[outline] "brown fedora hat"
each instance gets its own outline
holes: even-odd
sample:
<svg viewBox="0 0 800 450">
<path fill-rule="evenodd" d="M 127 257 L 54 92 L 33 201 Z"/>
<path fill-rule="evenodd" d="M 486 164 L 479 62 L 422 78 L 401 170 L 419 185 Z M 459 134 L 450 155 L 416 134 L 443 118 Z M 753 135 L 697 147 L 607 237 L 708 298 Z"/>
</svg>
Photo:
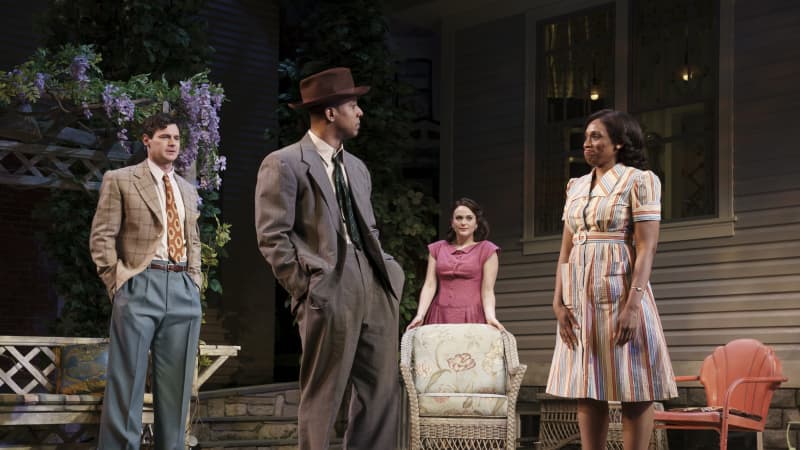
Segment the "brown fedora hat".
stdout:
<svg viewBox="0 0 800 450">
<path fill-rule="evenodd" d="M 302 101 L 288 104 L 292 109 L 302 109 L 319 105 L 328 105 L 350 97 L 358 97 L 367 93 L 371 87 L 367 86 L 355 86 L 350 69 L 343 67 L 339 67 L 326 70 L 307 77 L 301 80 L 300 85 L 300 90 Z"/>
</svg>

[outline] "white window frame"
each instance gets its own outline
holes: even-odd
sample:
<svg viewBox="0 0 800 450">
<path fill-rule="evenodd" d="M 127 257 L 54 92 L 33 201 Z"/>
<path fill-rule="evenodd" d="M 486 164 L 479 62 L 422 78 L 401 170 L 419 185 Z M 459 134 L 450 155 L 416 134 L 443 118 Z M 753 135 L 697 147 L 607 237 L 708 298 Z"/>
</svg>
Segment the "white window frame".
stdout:
<svg viewBox="0 0 800 450">
<path fill-rule="evenodd" d="M 534 203 L 536 186 L 535 173 L 537 53 L 537 25 L 541 21 L 609 3 L 615 3 L 615 89 L 614 104 L 616 109 L 626 111 L 628 107 L 629 33 L 630 0 L 586 0 L 582 1 L 565 1 L 546 7 L 526 11 L 525 118 L 524 157 L 524 219 L 522 243 L 523 254 L 535 254 L 559 252 L 561 235 L 536 236 L 534 224 L 536 207 Z M 734 236 L 735 229 L 733 174 L 733 74 L 734 0 L 720 0 L 719 32 L 718 93 L 717 216 L 713 218 L 689 219 L 661 224 L 660 242 L 671 242 Z"/>
</svg>

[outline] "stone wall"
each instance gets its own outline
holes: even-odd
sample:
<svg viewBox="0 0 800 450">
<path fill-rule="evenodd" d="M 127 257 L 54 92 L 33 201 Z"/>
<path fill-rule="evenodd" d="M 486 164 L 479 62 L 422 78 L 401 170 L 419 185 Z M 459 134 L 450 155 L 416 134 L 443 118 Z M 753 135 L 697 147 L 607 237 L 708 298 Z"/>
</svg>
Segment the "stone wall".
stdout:
<svg viewBox="0 0 800 450">
<path fill-rule="evenodd" d="M 251 450 L 297 450 L 297 415 L 299 400 L 298 383 L 280 383 L 274 384 L 201 392 L 199 401 L 193 406 L 191 434 L 198 440 L 201 448 L 213 450 L 232 448 Z M 333 449 L 341 442 L 337 437 L 332 436 Z M 337 431 L 341 431 L 341 426 L 337 426 Z"/>
<path fill-rule="evenodd" d="M 247 394 L 201 399 L 198 404 L 198 416 L 203 417 L 263 416 L 290 417 L 296 417 L 299 400 L 299 389 L 293 388 L 285 391 Z"/>
<path fill-rule="evenodd" d="M 786 434 L 787 423 L 791 421 L 800 421 L 800 389 L 777 389 L 772 399 L 763 437 L 764 450 L 782 450 L 787 449 Z M 712 431 L 704 432 L 676 430 L 670 430 L 669 436 L 671 449 L 690 450 L 712 448 L 718 441 L 718 435 Z M 705 391 L 701 388 L 679 388 L 679 397 L 669 402 L 665 402 L 665 408 L 706 405 Z M 754 433 L 731 433 L 731 439 L 729 445 L 729 450 L 736 450 L 755 449 L 756 438 Z M 800 437 L 800 429 L 795 429 L 790 437 L 793 445 L 797 448 Z"/>
<path fill-rule="evenodd" d="M 193 415 L 192 433 L 201 442 L 259 440 L 292 440 L 297 438 L 297 411 L 299 400 L 299 391 L 295 382 L 282 385 L 273 385 L 259 392 L 258 387 L 202 392 Z"/>
<path fill-rule="evenodd" d="M 796 422 L 800 421 L 800 389 L 779 389 L 773 398 L 764 434 L 764 444 L 765 450 L 787 449 L 786 434 L 786 427 L 789 422 Z M 794 426 L 790 435 L 791 444 L 796 448 L 800 448 L 800 428 Z"/>
<path fill-rule="evenodd" d="M 777 389 L 773 397 L 763 436 L 764 450 L 787 450 L 786 429 L 788 422 L 800 422 L 800 388 Z M 522 416 L 520 420 L 520 433 L 523 444 L 534 440 L 539 426 L 539 402 L 537 398 L 545 389 L 540 386 L 523 386 L 519 394 L 518 410 Z M 669 450 L 705 450 L 711 448 L 718 448 L 719 436 L 714 430 L 668 430 Z M 679 388 L 679 397 L 664 404 L 665 409 L 689 406 L 706 405 L 705 392 L 701 387 Z M 756 450 L 757 441 L 755 433 L 731 432 L 729 438 L 729 450 Z M 796 448 L 800 448 L 800 424 L 792 429 L 790 436 L 792 445 Z"/>
</svg>

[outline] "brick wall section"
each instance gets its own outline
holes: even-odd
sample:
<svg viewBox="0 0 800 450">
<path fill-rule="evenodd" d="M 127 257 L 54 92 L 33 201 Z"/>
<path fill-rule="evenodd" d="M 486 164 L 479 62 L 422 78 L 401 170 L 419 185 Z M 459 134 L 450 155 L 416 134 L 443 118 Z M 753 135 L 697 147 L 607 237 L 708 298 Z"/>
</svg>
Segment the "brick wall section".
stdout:
<svg viewBox="0 0 800 450">
<path fill-rule="evenodd" d="M 3 240 L 0 250 L 0 334 L 13 335 L 49 335 L 48 327 L 56 317 L 58 306 L 57 298 L 51 284 L 49 272 L 51 265 L 35 235 L 38 231 L 43 231 L 47 224 L 33 219 L 32 213 L 34 206 L 46 200 L 50 192 L 45 189 L 19 189 L 2 185 L 0 189 L 0 234 Z"/>
</svg>

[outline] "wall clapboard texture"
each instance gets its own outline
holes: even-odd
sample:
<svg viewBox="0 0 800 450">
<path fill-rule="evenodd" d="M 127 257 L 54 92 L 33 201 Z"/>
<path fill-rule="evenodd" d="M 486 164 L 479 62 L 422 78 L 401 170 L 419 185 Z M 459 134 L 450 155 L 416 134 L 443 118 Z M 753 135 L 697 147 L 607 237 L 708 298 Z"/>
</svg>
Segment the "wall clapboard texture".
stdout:
<svg viewBox="0 0 800 450">
<path fill-rule="evenodd" d="M 216 322 L 216 330 L 223 328 L 226 343 L 242 346 L 242 350 L 236 359 L 226 363 L 227 371 L 232 372 L 229 382 L 239 385 L 266 383 L 272 381 L 273 361 L 275 289 L 270 269 L 258 251 L 254 226 L 254 189 L 257 171 L 261 161 L 272 148 L 264 139 L 264 130 L 277 124 L 276 116 L 278 84 L 279 6 L 277 1 L 239 0 L 209 0 L 206 15 L 209 25 L 209 43 L 215 50 L 212 59 L 210 78 L 224 85 L 227 101 L 223 106 L 221 128 L 221 152 L 227 156 L 227 169 L 224 174 L 221 206 L 224 220 L 232 224 L 232 240 L 227 249 L 229 256 L 222 261 L 221 272 L 224 291 L 222 302 L 215 307 L 223 314 L 207 322 L 205 329 L 213 331 L 212 322 Z"/>
<path fill-rule="evenodd" d="M 800 153 L 797 149 L 796 114 L 800 106 L 800 48 L 795 44 L 800 22 L 800 3 L 789 0 L 736 1 L 735 12 L 734 178 L 736 227 L 733 237 L 664 243 L 659 248 L 652 280 L 675 367 L 687 367 L 703 359 L 713 347 L 738 337 L 752 337 L 774 346 L 791 379 L 800 376 L 800 184 Z M 516 15 L 457 30 L 454 43 L 453 170 L 454 197 L 469 195 L 485 205 L 492 227 L 492 239 L 503 248 L 497 290 L 498 316 L 517 337 L 522 358 L 530 364 L 527 384 L 544 384 L 556 335 L 551 306 L 556 254 L 522 255 L 521 244 L 523 221 L 524 136 L 523 121 L 525 74 L 525 16 Z M 445 215 L 450 205 L 443 205 Z"/>
<path fill-rule="evenodd" d="M 523 89 L 524 81 L 524 16 L 514 16 L 457 32 L 455 39 L 454 95 L 455 101 L 453 124 L 455 131 L 453 141 L 453 194 L 455 199 L 465 196 L 474 199 L 483 205 L 492 227 L 491 240 L 517 242 L 522 236 L 522 162 L 524 107 Z M 451 205 L 442 205 L 448 215 Z"/>
</svg>

